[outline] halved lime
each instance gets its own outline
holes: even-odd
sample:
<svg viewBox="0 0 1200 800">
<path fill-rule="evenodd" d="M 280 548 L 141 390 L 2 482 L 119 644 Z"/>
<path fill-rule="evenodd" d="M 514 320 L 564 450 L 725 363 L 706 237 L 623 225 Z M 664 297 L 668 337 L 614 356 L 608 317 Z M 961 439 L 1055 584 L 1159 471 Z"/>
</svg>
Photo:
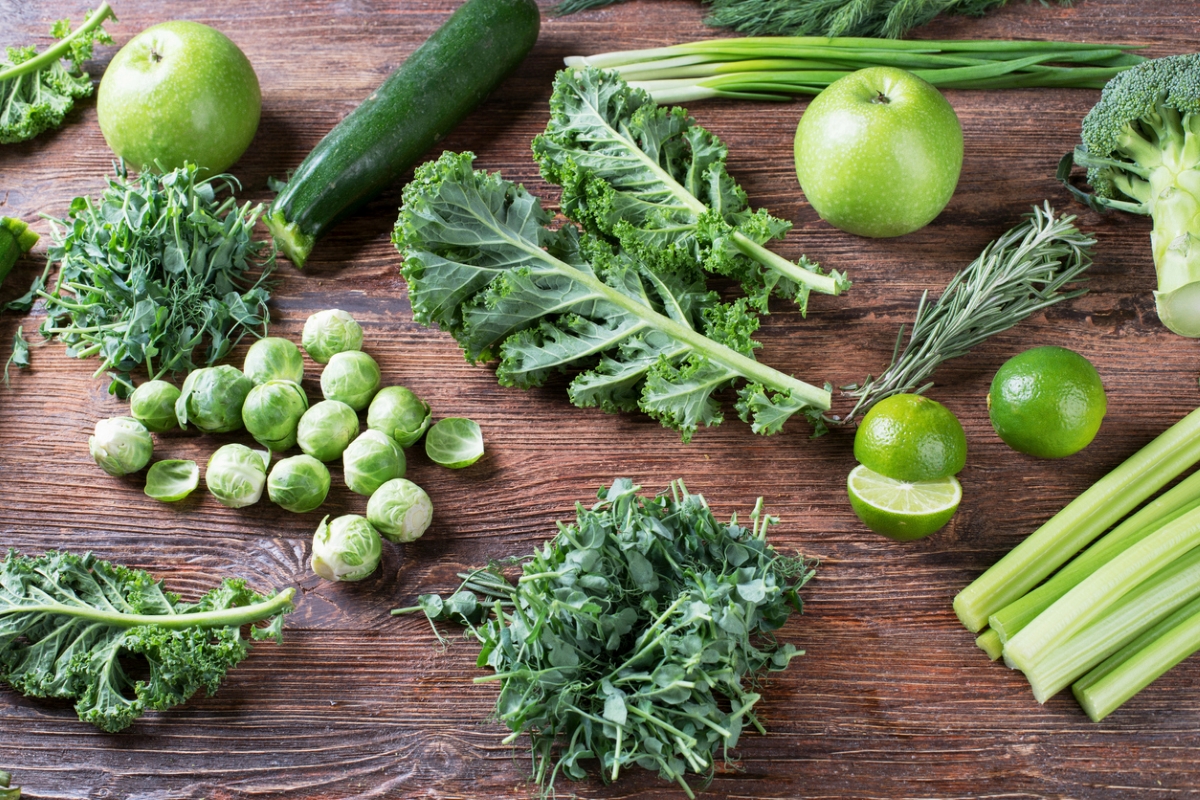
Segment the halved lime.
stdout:
<svg viewBox="0 0 1200 800">
<path fill-rule="evenodd" d="M 946 525 L 957 509 L 962 497 L 961 484 L 952 476 L 937 480 L 907 482 L 890 479 L 859 464 L 849 475 L 847 484 L 850 503 L 860 520 L 871 530 L 897 540 L 913 540 L 928 536 Z"/>
</svg>

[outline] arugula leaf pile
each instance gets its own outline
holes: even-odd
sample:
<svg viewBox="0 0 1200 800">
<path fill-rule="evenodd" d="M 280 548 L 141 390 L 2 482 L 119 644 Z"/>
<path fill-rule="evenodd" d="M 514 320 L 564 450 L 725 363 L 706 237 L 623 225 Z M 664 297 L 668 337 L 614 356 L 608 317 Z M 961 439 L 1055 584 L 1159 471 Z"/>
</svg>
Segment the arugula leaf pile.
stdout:
<svg viewBox="0 0 1200 800">
<path fill-rule="evenodd" d="M 93 88 L 90 77 L 82 68 L 83 62 L 91 58 L 95 41 L 111 44 L 112 40 L 101 25 L 106 19 L 116 17 L 107 3 L 103 3 L 76 31 L 71 33 L 69 19 L 58 20 L 51 29 L 51 35 L 61 42 L 39 55 L 34 47 L 6 48 L 6 57 L 0 60 L 0 144 L 20 142 L 33 138 L 47 129 L 59 127 L 76 99 L 91 96 Z"/>
<path fill-rule="evenodd" d="M 548 796 L 560 772 L 573 780 L 587 777 L 584 761 L 596 759 L 605 780 L 615 780 L 622 768 L 637 764 L 677 783 L 692 797 L 685 775 L 688 771 L 711 777 L 718 750 L 728 755 L 747 723 L 765 733 L 753 710 L 761 696 L 745 686 L 764 670 L 783 670 L 800 651 L 771 637 L 802 604 L 797 591 L 814 574 L 810 562 L 780 555 L 764 541 L 771 518 L 761 514 L 761 498 L 747 527 L 717 521 L 701 495 L 689 494 L 681 482 L 672 483 L 671 494 L 647 499 L 629 479 L 616 479 L 590 510 L 577 506 L 577 520 L 522 563 L 520 579 L 511 584 L 499 564 L 468 574 L 462 587 L 451 596 L 421 595 L 418 606 L 393 613 L 423 610 L 429 619 L 459 621 L 482 645 L 477 665 L 492 667 L 496 674 L 476 680 L 502 682 L 495 716 L 513 731 L 506 743 L 527 732 L 531 736 L 536 782 Z"/>
<path fill-rule="evenodd" d="M 162 175 L 144 171 L 131 181 L 122 166 L 101 198 L 75 197 L 67 220 L 55 220 L 48 261 L 61 264 L 52 292 L 43 291 L 51 264 L 33 292 L 45 300 L 47 316 L 40 329 L 43 336 L 65 342 L 68 354 L 80 358 L 98 356 L 103 360 L 96 374 L 115 369 L 111 391 L 124 397 L 132 388 L 131 371 L 144 363 L 151 379 L 215 364 L 247 334 L 265 330 L 269 319 L 267 279 L 274 265 L 274 254 L 256 262 L 269 243 L 251 238 L 263 206 L 238 205 L 231 193 L 240 186 L 227 174 L 199 180 L 196 167 L 189 165 Z M 205 341 L 208 347 L 201 359 L 194 352 Z"/>
<path fill-rule="evenodd" d="M 830 407 L 830 393 L 758 363 L 752 356 L 757 344 L 750 338 L 759 324 L 745 297 L 727 305 L 705 289 L 704 276 L 693 264 L 652 269 L 629 252 L 567 225 L 555 231 L 547 227 L 550 217 L 524 188 L 472 167 L 473 153 L 447 154 L 420 167 L 404 191 L 404 202 L 392 239 L 406 258 L 401 270 L 407 282 L 415 320 L 424 325 L 436 324 L 456 337 L 470 362 L 500 357 L 497 378 L 502 385 L 526 388 L 540 385 L 552 374 L 570 367 L 584 369 L 570 384 L 569 395 L 575 405 L 614 411 L 640 409 L 680 432 L 686 442 L 700 425 L 717 425 L 723 417 L 715 392 L 744 379 L 736 410 L 759 433 L 776 433 L 791 415 L 802 411 L 819 426 L 821 414 Z"/>
<path fill-rule="evenodd" d="M 670 270 L 682 264 L 703 264 L 706 270 L 739 280 L 755 306 L 765 313 L 771 293 L 793 299 L 805 313 L 810 290 L 837 295 L 851 286 L 841 272 L 824 273 L 806 257 L 793 264 L 761 246 L 769 240 L 783 237 L 792 223 L 749 208 L 747 196 L 726 170 L 727 149 L 715 135 L 696 124 L 683 108 L 660 108 L 647 92 L 629 87 L 616 72 L 588 68 L 559 71 L 550 102 L 551 115 L 546 132 L 534 139 L 533 150 L 545 179 L 562 186 L 562 212 L 596 235 L 611 237 L 651 268 Z"/>
<path fill-rule="evenodd" d="M 266 621 L 270 624 L 250 627 L 251 639 L 282 638 L 283 615 L 291 610 L 292 589 L 264 597 L 247 588 L 242 580 L 228 579 L 193 604 L 182 603 L 145 572 L 99 560 L 92 556 L 50 551 L 39 557 L 20 556 L 12 549 L 0 564 L 0 667 L 4 680 L 26 696 L 74 699 L 79 717 L 106 731 L 121 731 L 147 709 L 162 710 L 183 703 L 203 687 L 212 695 L 227 672 L 246 656 L 251 644 L 242 635 L 240 626 Z M 121 660 L 139 656 L 149 669 L 149 679 L 134 681 L 129 677 Z"/>
</svg>

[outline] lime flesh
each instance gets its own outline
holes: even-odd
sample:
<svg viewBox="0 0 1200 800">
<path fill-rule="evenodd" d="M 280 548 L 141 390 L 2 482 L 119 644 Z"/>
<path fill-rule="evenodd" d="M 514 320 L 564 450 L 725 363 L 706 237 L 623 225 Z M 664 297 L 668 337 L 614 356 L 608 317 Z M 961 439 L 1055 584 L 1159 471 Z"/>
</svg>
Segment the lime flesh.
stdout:
<svg viewBox="0 0 1200 800">
<path fill-rule="evenodd" d="M 879 474 L 859 464 L 849 475 L 847 485 L 851 505 L 859 519 L 873 531 L 897 540 L 914 540 L 930 535 L 946 525 L 957 509 L 962 497 L 960 482 L 953 476 L 931 481 L 898 481 Z"/>
</svg>

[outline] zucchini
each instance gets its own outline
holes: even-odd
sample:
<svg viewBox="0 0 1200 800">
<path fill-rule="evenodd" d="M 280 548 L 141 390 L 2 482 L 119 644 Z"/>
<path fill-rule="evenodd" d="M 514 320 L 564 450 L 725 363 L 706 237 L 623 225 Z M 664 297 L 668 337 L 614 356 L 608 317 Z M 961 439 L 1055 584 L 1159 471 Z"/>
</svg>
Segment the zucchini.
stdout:
<svg viewBox="0 0 1200 800">
<path fill-rule="evenodd" d="M 398 180 L 423 154 L 473 110 L 524 58 L 536 41 L 541 20 L 535 0 L 468 0 L 365 100 L 329 133 L 304 160 L 272 203 L 265 220 L 278 249 L 298 267 L 303 268 L 314 244 L 326 230 Z"/>
<path fill-rule="evenodd" d="M 27 224 L 19 220 L 4 216 L 0 216 L 0 284 L 4 281 L 19 257 L 28 252 L 40 238 L 38 234 L 29 228 Z"/>
</svg>

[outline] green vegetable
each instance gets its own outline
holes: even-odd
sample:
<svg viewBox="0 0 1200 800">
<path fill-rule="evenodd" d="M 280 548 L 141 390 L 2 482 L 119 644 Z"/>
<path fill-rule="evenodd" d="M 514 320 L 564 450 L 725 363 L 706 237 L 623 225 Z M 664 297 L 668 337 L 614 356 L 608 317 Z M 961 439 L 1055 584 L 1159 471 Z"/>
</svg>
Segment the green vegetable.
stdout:
<svg viewBox="0 0 1200 800">
<path fill-rule="evenodd" d="M 356 515 L 343 515 L 330 522 L 328 516 L 323 519 L 314 536 L 311 561 L 312 570 L 321 578 L 332 581 L 355 581 L 364 579 L 375 571 L 382 557 L 382 543 L 380 535 L 364 517 Z"/>
<path fill-rule="evenodd" d="M 23 335 L 23 326 L 18 326 L 16 333 L 14 335 L 11 355 L 5 365 L 3 380 L 7 387 L 9 380 L 9 368 L 14 365 L 21 369 L 30 367 L 29 346 Z"/>
<path fill-rule="evenodd" d="M 318 363 L 326 364 L 334 354 L 346 351 L 361 350 L 363 332 L 361 327 L 350 314 L 339 309 L 330 309 L 308 316 L 302 331 L 302 345 L 311 358 Z"/>
<path fill-rule="evenodd" d="M 467 467 L 479 460 L 484 455 L 484 445 L 482 433 L 479 425 L 470 419 L 457 417 L 441 419 L 430 429 L 425 442 L 426 453 L 430 460 L 442 466 L 455 469 Z"/>
<path fill-rule="evenodd" d="M 399 386 L 382 388 L 370 403 L 367 418 L 368 428 L 379 431 L 391 437 L 402 447 L 414 445 L 431 425 L 431 408 L 407 388 Z"/>
<path fill-rule="evenodd" d="M 685 775 L 689 770 L 711 779 L 717 754 L 735 748 L 747 724 L 763 730 L 753 711 L 760 700 L 758 674 L 765 670 L 783 670 L 800 651 L 773 636 L 801 606 L 797 591 L 813 574 L 804 560 L 782 556 L 764 541 L 771 518 L 761 514 L 761 498 L 746 527 L 718 522 L 702 496 L 689 494 L 681 482 L 673 484 L 669 496 L 642 498 L 630 480 L 618 478 L 589 511 L 579 504 L 574 524 L 560 524 L 557 537 L 522 561 L 520 579 L 511 584 L 498 564 L 469 573 L 459 591 L 449 596 L 420 595 L 418 607 L 392 613 L 423 610 L 429 619 L 461 622 L 483 646 L 477 663 L 496 672 L 476 680 L 501 682 L 495 717 L 513 731 L 506 743 L 528 733 L 533 748 L 534 778 L 545 796 L 553 795 L 557 777 L 586 778 L 586 765 L 595 758 L 606 781 L 616 779 L 622 769 L 637 764 L 677 783 L 692 797 Z"/>
<path fill-rule="evenodd" d="M 647 93 L 630 88 L 614 73 L 590 69 L 566 69 L 557 75 L 551 100 L 551 116 L 545 133 L 534 139 L 533 150 L 545 179 L 562 186 L 562 212 L 596 235 L 610 237 L 656 273 L 669 273 L 701 262 L 706 270 L 738 279 L 757 307 L 764 311 L 771 293 L 794 299 L 805 311 L 810 290 L 837 295 L 849 287 L 849 282 L 837 272 L 826 275 L 805 258 L 795 265 L 760 246 L 766 241 L 783 236 L 792 224 L 761 211 L 751 212 L 745 194 L 725 170 L 726 147 L 713 135 L 699 126 L 681 109 L 659 109 Z"/>
<path fill-rule="evenodd" d="M 11 787 L 11 777 L 8 772 L 0 771 L 0 800 L 20 800 L 21 792 L 20 787 Z"/>
<path fill-rule="evenodd" d="M 1132 53 L 1136 46 L 1071 42 L 978 40 L 972 41 L 892 41 L 866 38 L 762 37 L 708 39 L 663 47 L 565 58 L 568 67 L 592 67 L 617 71 L 632 87 L 646 91 L 660 104 L 687 102 L 716 97 L 756 100 L 780 101 L 796 95 L 815 95 L 840 78 L 863 68 L 886 66 L 906 69 L 940 89 L 991 89 L 1043 87 L 1100 88 L 1114 76 L 1145 59 Z"/>
<path fill-rule="evenodd" d="M 256 451 L 242 444 L 226 444 L 213 453 L 206 468 L 205 481 L 210 493 L 228 508 L 239 508 L 254 504 L 260 499 L 265 484 L 270 458 L 270 451 Z"/>
<path fill-rule="evenodd" d="M 343 452 L 344 479 L 347 487 L 355 493 L 370 496 L 386 482 L 404 476 L 406 469 L 406 459 L 402 448 L 388 436 L 375 430 L 367 430 L 350 443 Z"/>
<path fill-rule="evenodd" d="M 164 502 L 175 502 L 185 499 L 199 486 L 199 470 L 196 462 L 189 460 L 164 460 L 152 464 L 147 474 L 144 492 L 149 497 Z"/>
<path fill-rule="evenodd" d="M 293 382 L 298 385 L 302 382 L 304 373 L 303 358 L 297 346 L 289 340 L 277 337 L 266 337 L 257 341 L 249 348 L 244 362 L 243 373 L 257 385 L 273 380 Z"/>
<path fill-rule="evenodd" d="M 297 429 L 297 443 L 303 452 L 323 462 L 328 462 L 340 457 L 346 448 L 359 434 L 359 420 L 354 410 L 343 402 L 326 400 L 311 406 L 300 419 Z"/>
<path fill-rule="evenodd" d="M 247 430 L 258 443 L 272 451 L 279 452 L 285 451 L 296 445 L 299 421 L 309 408 L 307 396 L 299 385 L 289 380 L 270 380 L 254 387 L 247 395 L 241 410 L 243 422 Z"/>
<path fill-rule="evenodd" d="M 911 29 L 926 24 L 942 13 L 981 16 L 988 10 L 1005 5 L 1008 0 L 875 0 L 871 3 L 860 0 L 705 0 L 713 10 L 705 22 L 709 26 L 730 28 L 739 32 L 753 34 L 782 34 L 799 35 L 812 34 L 822 37 L 854 36 L 899 38 Z M 619 0 L 562 0 L 555 8 L 556 13 L 567 14 L 608 5 Z M 879 42 L 883 47 L 891 42 Z M 1059 0 L 1064 5 L 1070 0 Z"/>
<path fill-rule="evenodd" d="M 267 491 L 271 501 L 294 513 L 306 513 L 319 507 L 326 499 L 331 483 L 331 478 L 328 470 L 323 463 L 309 455 L 300 455 L 280 460 L 272 469 L 267 479 Z"/>
<path fill-rule="evenodd" d="M 29 252 L 34 245 L 39 241 L 40 237 L 37 233 L 30 229 L 25 222 L 4 216 L 0 216 L 0 284 L 4 281 L 19 258 Z"/>
<path fill-rule="evenodd" d="M 60 265 L 52 291 L 43 291 L 51 263 L 36 285 L 36 294 L 45 299 L 47 316 L 41 334 L 64 341 L 69 355 L 81 358 L 98 356 L 103 360 L 96 374 L 115 369 L 111 391 L 125 397 L 132 388 L 130 373 L 144 363 L 151 379 L 212 364 L 225 357 L 246 333 L 265 330 L 268 318 L 266 278 L 273 266 L 274 255 L 256 261 L 268 243 L 251 240 L 261 207 L 238 206 L 232 195 L 218 202 L 218 191 L 231 192 L 239 186 L 230 175 L 198 180 L 194 166 L 159 175 L 145 171 L 131 182 L 122 167 L 108 182 L 108 189 L 98 201 L 84 197 L 73 199 L 68 220 L 54 220 L 49 260 Z M 203 359 L 194 351 L 207 341 Z M 252 281 L 250 271 L 261 270 Z"/>
<path fill-rule="evenodd" d="M 0 564 L 0 665 L 5 680 L 17 691 L 31 697 L 51 697 L 75 700 L 79 718 L 109 732 L 121 731 L 147 710 L 164 710 L 184 702 L 202 688 L 213 694 L 227 672 L 247 655 L 251 643 L 242 636 L 242 626 L 248 625 L 252 640 L 271 638 L 281 642 L 283 615 L 292 609 L 293 588 L 264 597 L 248 589 L 241 579 L 228 579 L 193 604 L 182 603 L 145 572 L 101 561 L 93 556 L 51 551 L 37 557 L 21 556 L 12 549 Z M 133 660 L 149 677 L 134 681 L 126 671 Z"/>
<path fill-rule="evenodd" d="M 323 394 L 326 400 L 340 401 L 357 411 L 367 408 L 380 386 L 381 374 L 378 364 L 370 355 L 356 350 L 334 353 L 322 372 L 320 380 Z"/>
<path fill-rule="evenodd" d="M 186 429 L 189 423 L 205 433 L 220 433 L 238 430 L 243 427 L 242 408 L 249 393 L 254 387 L 253 382 L 233 366 L 226 365 L 197 369 L 189 374 L 182 385 L 181 393 L 174 407 L 179 425 Z"/>
<path fill-rule="evenodd" d="M 1167 328 L 1183 336 L 1200 338 L 1200 189 L 1196 176 L 1200 167 L 1200 53 L 1153 59 L 1115 77 L 1105 86 L 1099 101 L 1083 120 L 1081 146 L 1062 160 L 1058 175 L 1072 192 L 1095 210 L 1115 209 L 1151 216 L 1155 225 L 1150 238 L 1159 286 L 1154 294 L 1159 317 Z M 1088 168 L 1088 179 L 1096 193 L 1091 196 L 1071 186 L 1068 180 L 1072 163 Z"/>
<path fill-rule="evenodd" d="M 152 380 L 139 385 L 129 397 L 131 415 L 152 432 L 160 433 L 174 429 L 179 425 L 175 409 L 176 404 L 181 394 L 180 389 L 168 382 L 161 380 Z"/>
<path fill-rule="evenodd" d="M 401 477 L 385 482 L 371 495 L 367 505 L 366 519 L 388 540 L 397 543 L 407 543 L 420 538 L 432 522 L 433 509 L 431 500 L 426 492 L 418 485 Z"/>
<path fill-rule="evenodd" d="M 333 129 L 302 162 L 272 205 L 266 221 L 280 250 L 299 267 L 303 267 L 315 242 L 328 228 L 398 180 L 435 142 L 450 131 L 520 64 L 537 39 L 540 22 L 538 7 L 532 0 L 466 0 L 441 27 L 375 90 L 365 101 Z"/>
<path fill-rule="evenodd" d="M 149 463 L 153 450 L 153 442 L 149 432 L 143 424 L 130 417 L 114 417 L 97 422 L 93 436 L 89 437 L 88 443 L 91 456 L 104 471 L 113 476 L 121 476 L 139 471 Z"/>
<path fill-rule="evenodd" d="M 1029 218 L 988 245 L 976 260 L 953 277 L 936 301 L 928 303 L 928 291 L 922 295 L 907 345 L 901 351 L 904 329 L 901 325 L 890 366 L 877 378 L 869 376 L 860 384 L 842 388 L 857 401 L 851 412 L 844 417 L 826 420 L 844 425 L 859 417 L 884 398 L 903 393 L 922 393 L 934 384 L 928 380 L 941 363 L 966 354 L 989 337 L 1009 329 L 1036 312 L 1086 292 L 1084 288 L 1065 291 L 1090 265 L 1094 239 L 1079 232 L 1073 224 L 1075 216 L 1057 216 L 1047 201 L 1042 208 L 1035 206 Z"/>
<path fill-rule="evenodd" d="M 6 48 L 6 57 L 0 60 L 0 144 L 20 142 L 33 138 L 45 130 L 59 127 L 76 99 L 91 96 L 93 89 L 90 77 L 82 68 L 83 63 L 91 58 L 95 41 L 111 45 L 113 41 L 103 28 L 101 23 L 110 18 L 116 21 L 115 13 L 105 1 L 72 33 L 68 19 L 58 20 L 51 29 L 51 35 L 61 41 L 38 55 L 34 47 Z"/>
<path fill-rule="evenodd" d="M 700 425 L 714 425 L 723 419 L 714 393 L 741 378 L 748 382 L 740 391 L 739 414 L 759 432 L 776 433 L 791 414 L 802 411 L 817 420 L 830 405 L 830 393 L 755 362 L 752 356 L 757 319 L 744 299 L 724 305 L 706 290 L 701 272 L 683 266 L 670 273 L 655 273 L 628 253 L 566 225 L 555 231 L 536 198 L 499 176 L 471 170 L 473 154 L 448 154 L 421 167 L 407 187 L 393 240 L 406 258 L 401 270 L 407 281 L 415 320 L 423 325 L 437 324 L 454 336 L 471 362 L 499 357 L 498 382 L 525 388 L 540 385 L 558 370 L 583 367 L 568 389 L 572 402 L 581 407 L 599 406 L 607 411 L 642 409 L 689 439 Z"/>
</svg>

